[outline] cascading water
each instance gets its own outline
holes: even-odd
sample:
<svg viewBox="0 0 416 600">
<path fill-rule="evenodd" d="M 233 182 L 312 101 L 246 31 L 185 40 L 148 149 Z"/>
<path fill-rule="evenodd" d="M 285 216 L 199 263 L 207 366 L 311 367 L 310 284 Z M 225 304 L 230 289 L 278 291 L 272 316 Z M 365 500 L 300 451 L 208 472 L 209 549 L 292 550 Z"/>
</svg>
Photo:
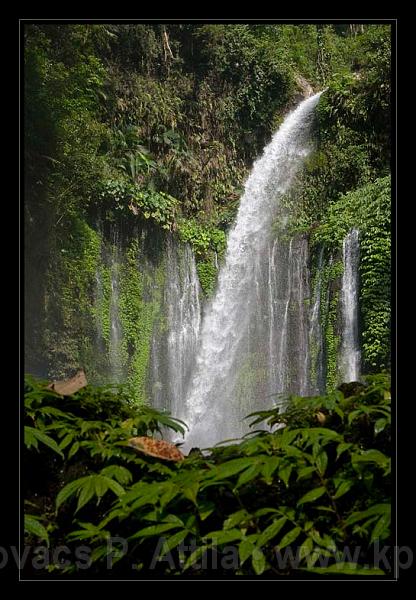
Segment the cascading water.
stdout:
<svg viewBox="0 0 416 600">
<path fill-rule="evenodd" d="M 272 385 L 276 383 L 277 391 L 295 387 L 298 380 L 299 393 L 307 390 L 308 321 L 304 320 L 295 328 L 297 352 L 301 359 L 291 375 L 287 359 L 289 348 L 293 339 L 291 326 L 295 313 L 303 315 L 302 302 L 307 293 L 304 270 L 307 248 L 306 240 L 294 239 L 288 244 L 280 240 L 273 249 L 271 223 L 278 211 L 284 212 L 279 198 L 288 190 L 299 168 L 311 149 L 310 130 L 314 109 L 320 97 L 319 93 L 302 102 L 285 120 L 260 158 L 255 163 L 251 174 L 246 182 L 235 225 L 229 234 L 226 258 L 219 274 L 217 291 L 204 317 L 195 368 L 186 399 L 176 416 L 186 421 L 191 429 L 184 443 L 187 449 L 193 446 L 206 447 L 225 439 L 241 435 L 248 429 L 241 421 L 247 413 L 258 408 L 260 399 L 269 393 Z M 265 385 L 254 385 L 247 381 L 246 372 L 254 369 L 259 380 L 265 380 Z M 269 303 L 262 304 L 260 300 L 268 281 L 271 291 Z M 272 383 L 270 377 L 270 354 L 273 364 L 277 360 L 277 369 L 272 370 Z M 267 355 L 269 360 L 264 360 L 264 344 L 273 349 Z M 270 330 L 271 325 L 279 332 L 279 322 L 282 330 L 277 337 Z M 286 268 L 287 286 L 281 285 Z M 282 265 L 278 257 L 287 255 Z M 277 300 L 274 305 L 274 292 L 277 288 Z M 264 305 L 270 309 L 262 314 Z M 251 387 L 251 397 L 246 393 Z M 283 306 L 283 322 L 281 316 Z"/>
<path fill-rule="evenodd" d="M 357 229 L 352 229 L 345 238 L 343 244 L 343 265 L 344 267 L 342 281 L 341 306 L 342 314 L 342 331 L 340 365 L 341 376 L 342 382 L 358 381 L 360 376 L 360 366 L 361 358 L 358 329 L 358 295 L 359 289 L 358 278 L 359 256 L 359 233 Z"/>
<path fill-rule="evenodd" d="M 95 290 L 94 295 L 96 335 L 95 333 L 96 368 L 99 364 L 99 370 L 104 382 L 121 383 L 125 380 L 126 373 L 123 364 L 123 335 L 120 318 L 120 272 L 122 257 L 119 228 L 115 226 L 111 227 L 109 244 L 104 243 L 104 234 L 102 223 L 99 219 L 96 226 L 101 240 L 101 260 L 95 274 Z M 109 270 L 109 287 L 107 298 L 104 290 L 103 269 Z M 108 345 L 105 341 L 104 322 L 108 321 Z M 107 314 L 103 313 L 103 305 L 105 306 Z"/>
<path fill-rule="evenodd" d="M 201 320 L 200 289 L 194 256 L 188 244 L 184 247 L 182 256 L 178 257 L 177 250 L 170 239 L 168 246 L 168 264 L 166 293 L 167 297 L 169 333 L 167 343 L 167 349 L 170 404 L 170 409 L 173 414 L 178 414 L 186 389 L 193 366 Z"/>
<path fill-rule="evenodd" d="M 317 265 L 315 287 L 313 296 L 313 300 L 310 317 L 309 339 L 310 355 L 310 360 L 313 374 L 311 384 L 311 393 L 318 394 L 323 394 L 325 391 L 325 386 L 323 353 L 324 349 L 321 319 L 322 272 L 324 252 L 324 247 L 322 246 L 319 251 Z"/>
<path fill-rule="evenodd" d="M 264 408 L 268 407 L 275 396 L 284 393 L 294 393 L 307 394 L 309 390 L 309 351 L 307 301 L 309 300 L 308 247 L 306 236 L 295 236 L 288 242 L 278 239 L 274 239 L 269 256 L 268 267 L 268 299 L 269 310 L 268 328 L 269 332 L 268 339 L 269 391 Z M 254 409 L 263 407 L 258 405 Z"/>
<path fill-rule="evenodd" d="M 120 357 L 122 336 L 119 315 L 119 273 L 120 261 L 118 257 L 118 232 L 115 228 L 114 232 L 110 271 L 111 283 L 110 317 L 109 357 L 112 380 L 116 383 L 120 383 L 122 372 L 122 366 Z"/>
<path fill-rule="evenodd" d="M 201 307 L 200 300 L 201 292 L 193 252 L 188 245 L 180 246 L 169 237 L 167 241 L 166 256 L 166 277 L 164 295 L 164 301 L 166 316 L 166 336 L 161 335 L 157 330 L 153 336 L 151 361 L 152 369 L 152 388 L 153 404 L 160 409 L 167 409 L 175 416 L 179 415 L 191 373 L 194 365 L 201 320 Z"/>
</svg>

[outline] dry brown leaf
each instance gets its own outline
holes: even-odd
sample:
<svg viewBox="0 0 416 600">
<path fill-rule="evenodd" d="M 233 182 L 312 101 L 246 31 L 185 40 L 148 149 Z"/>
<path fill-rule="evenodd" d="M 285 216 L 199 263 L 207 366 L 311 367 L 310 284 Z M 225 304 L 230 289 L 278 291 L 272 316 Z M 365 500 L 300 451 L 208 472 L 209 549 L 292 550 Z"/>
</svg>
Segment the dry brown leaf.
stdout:
<svg viewBox="0 0 416 600">
<path fill-rule="evenodd" d="M 46 387 L 53 390 L 59 394 L 63 396 L 67 396 L 71 395 L 75 393 L 79 390 L 87 385 L 87 381 L 86 376 L 84 370 L 81 370 L 76 373 L 76 375 L 69 379 L 61 381 L 55 381 Z"/>
<path fill-rule="evenodd" d="M 316 417 L 320 424 L 324 424 L 326 421 L 326 415 L 320 411 L 319 410 L 316 414 Z"/>
<path fill-rule="evenodd" d="M 153 457 L 171 461 L 181 461 L 184 459 L 184 455 L 180 451 L 174 444 L 163 440 L 158 440 L 148 437 L 135 437 L 128 439 L 129 446 L 133 448 L 137 451 Z"/>
</svg>

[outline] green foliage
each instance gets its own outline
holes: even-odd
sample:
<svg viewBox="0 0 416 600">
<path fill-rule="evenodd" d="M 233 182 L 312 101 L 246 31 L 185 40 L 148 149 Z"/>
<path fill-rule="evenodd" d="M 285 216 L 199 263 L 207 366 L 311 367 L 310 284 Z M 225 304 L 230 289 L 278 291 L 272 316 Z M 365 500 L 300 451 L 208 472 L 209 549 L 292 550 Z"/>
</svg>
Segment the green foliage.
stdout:
<svg viewBox="0 0 416 600">
<path fill-rule="evenodd" d="M 269 37 L 256 35 L 256 30 L 247 25 L 217 26 L 207 25 L 200 28 L 197 35 L 204 43 L 203 51 L 210 69 L 216 73 L 216 77 L 227 81 L 236 90 L 235 103 L 235 109 L 236 115 L 244 124 L 246 128 L 267 131 L 274 112 L 285 105 L 290 96 L 292 84 L 291 74 L 286 65 L 282 62 Z"/>
<path fill-rule="evenodd" d="M 206 296 L 211 296 L 215 288 L 217 277 L 218 265 L 225 251 L 226 243 L 226 236 L 223 230 L 219 229 L 212 225 L 199 223 L 195 220 L 185 220 L 178 223 L 178 229 L 180 240 L 191 245 L 196 258 L 198 276 L 202 289 Z"/>
<path fill-rule="evenodd" d="M 179 223 L 178 229 L 180 238 L 183 242 L 190 243 L 197 258 L 206 256 L 210 250 L 222 255 L 225 249 L 226 241 L 226 237 L 224 231 L 211 226 L 204 225 L 193 220 L 188 220 Z"/>
<path fill-rule="evenodd" d="M 326 366 L 326 390 L 333 390 L 339 382 L 338 367 L 338 362 L 339 350 L 341 341 L 337 326 L 338 304 L 339 294 L 335 294 L 329 302 L 329 308 L 328 312 L 325 316 L 324 332 L 325 338 Z"/>
<path fill-rule="evenodd" d="M 385 177 L 345 195 L 328 207 L 326 218 L 312 233 L 313 242 L 323 243 L 328 247 L 341 247 L 343 238 L 352 227 L 358 228 L 360 233 L 360 308 L 362 320 L 362 343 L 364 367 L 368 373 L 388 368 L 390 364 L 391 278 L 391 177 Z"/>
<path fill-rule="evenodd" d="M 324 245 L 327 253 L 335 256 L 340 253 L 345 235 L 354 227 L 360 231 L 360 331 L 364 372 L 376 372 L 390 367 L 390 304 L 391 186 L 389 174 L 390 158 L 390 65 L 391 53 L 390 26 L 373 25 L 354 31 L 347 44 L 350 64 L 348 69 L 336 69 L 328 81 L 328 87 L 317 106 L 316 149 L 310 156 L 298 183 L 285 199 L 292 215 L 291 231 L 309 232 L 312 249 L 316 251 Z M 339 334 L 338 311 L 333 301 L 338 288 L 337 277 L 325 275 L 324 279 L 334 282 L 326 293 L 326 303 L 329 313 L 324 319 L 327 384 L 333 386 L 336 381 L 336 347 Z M 341 36 L 346 34 L 339 30 Z"/>
<path fill-rule="evenodd" d="M 215 265 L 212 260 L 207 260 L 202 262 L 200 261 L 197 262 L 197 268 L 198 278 L 202 289 L 205 295 L 209 298 L 213 294 L 217 280 L 217 269 Z"/>
<path fill-rule="evenodd" d="M 109 206 L 113 209 L 121 212 L 125 214 L 129 211 L 135 215 L 139 215 L 143 219 L 151 219 L 163 229 L 171 230 L 173 228 L 177 211 L 178 201 L 167 193 L 150 189 L 141 189 L 136 185 L 122 179 L 116 180 L 108 180 L 103 183 L 99 196 L 103 201 L 105 206 Z"/>
<path fill-rule="evenodd" d="M 26 534 L 33 536 L 38 539 L 46 541 L 49 546 L 49 538 L 48 533 L 44 526 L 40 521 L 38 517 L 27 513 L 25 513 L 24 518 L 24 530 Z"/>
<path fill-rule="evenodd" d="M 144 573 L 151 572 L 149 564 L 157 558 L 156 571 L 160 574 L 209 574 L 211 552 L 217 552 L 218 574 L 286 576 L 288 572 L 308 570 L 316 574 L 385 574 L 372 561 L 372 547 L 377 542 L 390 543 L 390 394 L 388 376 L 373 376 L 350 397 L 337 391 L 327 396 L 306 398 L 289 397 L 283 407 L 250 415 L 253 426 L 265 422 L 272 431 L 255 431 L 238 443 L 213 449 L 207 454 L 192 453 L 182 462 L 168 465 L 150 457 L 138 457 L 124 442 L 131 435 L 160 431 L 162 425 L 181 431 L 181 424 L 166 415 L 149 409 L 131 410 L 128 397 L 123 391 L 87 388 L 70 397 L 62 399 L 39 383 L 28 381 L 26 391 L 26 418 L 39 430 L 54 438 L 64 454 L 66 462 L 86 466 L 82 473 L 49 487 L 54 503 L 47 518 L 55 523 L 49 536 L 52 545 L 57 535 L 70 546 L 82 540 L 93 548 L 91 571 L 100 575 L 108 554 L 107 539 L 116 535 L 128 539 L 129 551 L 114 558 L 112 576 L 135 564 Z M 227 549 L 231 545 L 238 549 L 239 563 L 228 572 L 224 566 Z M 289 548 L 298 559 L 282 567 L 275 554 Z M 29 515 L 28 534 L 45 539 L 45 532 L 29 520 L 46 518 Z M 358 558 L 347 561 L 343 553 L 345 547 L 353 551 L 356 546 L 362 548 Z M 191 553 L 181 558 L 180 543 L 196 542 Z M 46 446 L 43 451 L 44 462 L 53 451 Z M 33 448 L 27 448 L 27 460 L 33 460 Z M 75 439 L 79 441 L 75 452 L 71 452 Z M 80 519 L 73 527 L 72 515 Z M 64 571 L 71 572 L 76 567 L 68 566 Z"/>
<path fill-rule="evenodd" d="M 51 255 L 45 279 L 46 299 L 44 310 L 44 319 L 41 335 L 43 339 L 44 347 L 38 345 L 39 351 L 44 352 L 51 366 L 50 377 L 65 377 L 68 370 L 76 369 L 85 364 L 92 364 L 89 338 L 94 335 L 94 309 L 91 299 L 91 293 L 94 287 L 96 273 L 100 260 L 100 235 L 82 219 L 76 216 L 71 216 L 62 224 L 59 237 L 55 240 L 54 251 Z"/>
</svg>

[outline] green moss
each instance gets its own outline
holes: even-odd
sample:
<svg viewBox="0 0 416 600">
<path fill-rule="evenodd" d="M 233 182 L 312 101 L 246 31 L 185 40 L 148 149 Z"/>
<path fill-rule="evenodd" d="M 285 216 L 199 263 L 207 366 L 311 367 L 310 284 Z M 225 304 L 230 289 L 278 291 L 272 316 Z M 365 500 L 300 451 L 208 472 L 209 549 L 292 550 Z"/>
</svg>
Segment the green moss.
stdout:
<svg viewBox="0 0 416 600">
<path fill-rule="evenodd" d="M 96 272 L 100 259 L 100 236 L 80 217 L 72 217 L 66 226 L 67 234 L 59 237 L 51 257 L 51 262 L 48 268 L 46 286 L 44 344 L 47 350 L 48 363 L 54 366 L 49 369 L 48 375 L 52 377 L 63 377 L 70 371 L 90 363 L 93 352 L 89 341 L 94 333 L 96 316 L 91 298 L 94 289 Z"/>
<path fill-rule="evenodd" d="M 339 279 L 342 275 L 343 269 L 343 263 L 339 260 L 330 260 L 321 270 L 320 322 L 323 334 L 325 365 L 324 365 L 326 388 L 329 391 L 335 389 L 338 383 L 338 359 L 341 340 L 340 336 L 338 323 L 339 305 Z M 316 381 L 316 363 L 318 348 L 311 345 L 311 364 L 313 369 L 312 374 L 312 381 Z M 316 269 L 313 277 L 317 277 Z"/>
<path fill-rule="evenodd" d="M 131 260 L 131 254 L 129 267 L 126 271 L 126 286 L 123 291 L 123 299 L 120 303 L 121 318 L 124 334 L 124 342 L 129 352 L 129 360 L 127 380 L 133 390 L 135 401 L 139 403 L 145 403 L 148 399 L 146 393 L 146 383 L 151 351 L 152 336 L 156 320 L 160 314 L 162 305 L 162 294 L 165 271 L 163 262 L 156 268 L 154 273 L 151 277 L 145 270 L 138 272 L 137 267 L 137 262 Z"/>
<path fill-rule="evenodd" d="M 336 313 L 337 302 L 335 302 L 328 316 L 328 321 L 325 330 L 326 356 L 326 388 L 330 391 L 336 388 L 339 382 L 338 379 L 338 362 L 337 362 L 340 344 L 340 337 L 336 335 L 334 322 Z"/>
<path fill-rule="evenodd" d="M 197 264 L 197 272 L 201 287 L 205 295 L 209 297 L 213 294 L 215 287 L 217 279 L 217 270 L 215 265 L 211 259 L 211 261 L 206 261 L 202 262 L 198 261 Z"/>
<path fill-rule="evenodd" d="M 94 311 L 98 329 L 106 344 L 107 351 L 110 340 L 110 315 L 111 293 L 111 272 L 110 267 L 102 262 L 100 262 L 97 272 L 97 278 L 100 288 L 99 296 L 97 293 Z"/>
<path fill-rule="evenodd" d="M 340 197 L 336 203 L 329 207 L 325 220 L 313 231 L 314 242 L 323 243 L 334 248 L 341 248 L 343 238 L 351 228 L 358 227 L 360 234 L 360 298 L 362 353 L 364 370 L 368 372 L 376 372 L 389 367 L 390 363 L 391 285 L 390 279 L 391 265 L 391 182 L 390 177 L 385 177 Z"/>
</svg>

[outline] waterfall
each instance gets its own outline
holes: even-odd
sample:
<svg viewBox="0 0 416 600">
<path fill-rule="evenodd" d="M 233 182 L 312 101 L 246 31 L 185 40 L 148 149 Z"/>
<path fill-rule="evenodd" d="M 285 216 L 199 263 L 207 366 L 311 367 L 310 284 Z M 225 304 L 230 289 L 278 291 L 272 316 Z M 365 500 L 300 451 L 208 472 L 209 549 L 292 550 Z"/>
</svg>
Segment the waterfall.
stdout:
<svg viewBox="0 0 416 600">
<path fill-rule="evenodd" d="M 340 369 L 341 380 L 345 382 L 358 381 L 360 374 L 360 364 L 361 358 L 359 342 L 358 325 L 358 295 L 359 291 L 358 282 L 359 252 L 359 233 L 357 229 L 352 229 L 347 235 L 343 242 L 343 271 L 341 296 L 342 326 Z"/>
<path fill-rule="evenodd" d="M 124 381 L 125 373 L 123 367 L 122 347 L 123 335 L 121 326 L 119 301 L 120 295 L 120 271 L 122 256 L 120 245 L 120 234 L 117 226 L 111 227 L 111 241 L 107 246 L 104 241 L 104 233 L 101 220 L 98 220 L 96 225 L 101 241 L 101 261 L 96 270 L 95 277 L 94 303 L 95 307 L 95 324 L 96 332 L 94 341 L 97 361 L 100 365 L 101 376 L 105 382 L 120 383 Z M 104 292 L 102 269 L 107 267 L 109 274 L 109 292 Z M 104 320 L 108 321 L 108 350 L 104 340 Z M 103 305 L 106 305 L 106 314 L 103 314 Z"/>
<path fill-rule="evenodd" d="M 153 403 L 157 408 L 169 410 L 174 416 L 178 416 L 184 401 L 186 390 L 194 364 L 201 319 L 201 306 L 200 301 L 201 291 L 197 273 L 194 255 L 189 245 L 180 246 L 170 236 L 167 241 L 166 258 L 166 276 L 164 294 L 164 302 L 166 318 L 164 337 L 159 330 L 154 332 L 152 343 L 151 374 Z"/>
<path fill-rule="evenodd" d="M 306 236 L 295 236 L 288 242 L 278 239 L 274 240 L 269 260 L 268 300 L 270 317 L 269 322 L 269 345 L 268 352 L 270 391 L 264 408 L 270 405 L 270 399 L 284 393 L 298 393 L 304 395 L 309 394 L 309 316 L 307 312 L 307 304 L 309 297 L 308 246 Z"/>
<path fill-rule="evenodd" d="M 306 293 L 303 268 L 307 247 L 306 240 L 294 240 L 289 243 L 287 264 L 289 284 L 284 302 L 284 313 L 279 340 L 265 331 L 271 318 L 275 324 L 279 308 L 271 303 L 265 315 L 259 302 L 263 291 L 261 283 L 264 279 L 264 265 L 268 266 L 272 236 L 271 225 L 273 218 L 285 210 L 279 198 L 289 189 L 299 168 L 311 149 L 310 130 L 314 109 L 320 97 L 319 93 L 301 103 L 285 120 L 255 164 L 245 186 L 235 224 L 229 234 L 225 261 L 220 270 L 216 293 L 204 316 L 196 361 L 185 402 L 181 403 L 178 415 L 188 423 L 191 431 L 185 441 L 185 447 L 207 447 L 225 439 L 241 435 L 248 429 L 241 421 L 249 410 L 258 408 L 260 396 L 270 391 L 269 365 L 262 357 L 265 345 L 273 347 L 272 362 L 279 351 L 275 381 L 283 389 L 283 370 L 291 385 L 299 377 L 299 392 L 308 389 L 307 372 L 308 322 L 303 317 L 293 336 L 288 330 L 294 321 L 293 313 L 304 313 L 302 303 Z M 279 287 L 278 279 L 284 276 L 284 265 L 276 264 L 276 253 L 285 254 L 283 240 L 271 251 L 270 286 Z M 299 360 L 292 374 L 287 360 L 287 350 L 294 342 L 295 336 Z M 259 379 L 267 372 L 265 385 L 252 385 L 246 376 L 254 366 Z M 237 391 L 255 389 L 255 394 L 248 398 Z M 294 302 L 298 310 L 290 311 Z"/>
<path fill-rule="evenodd" d="M 296 245 L 293 260 L 289 263 L 292 269 L 291 278 L 291 287 L 292 293 L 291 300 L 295 302 L 295 310 L 292 311 L 291 318 L 291 326 L 289 331 L 293 332 L 293 342 L 292 351 L 289 355 L 296 366 L 296 371 L 291 377 L 298 381 L 298 394 L 306 396 L 309 392 L 309 323 L 307 305 L 309 298 L 308 246 L 306 237 L 302 236 L 299 240 L 293 240 Z M 293 393 L 297 392 L 294 388 Z"/>
<path fill-rule="evenodd" d="M 110 268 L 111 286 L 110 309 L 110 328 L 109 351 L 109 357 L 111 374 L 112 378 L 115 383 L 120 383 L 120 379 L 122 370 L 121 357 L 121 344 L 122 338 L 120 321 L 119 316 L 119 273 L 120 261 L 118 255 L 118 231 L 114 228 L 113 244 L 111 256 L 111 264 Z"/>
<path fill-rule="evenodd" d="M 170 239 L 168 245 L 167 259 L 168 263 L 167 271 L 166 302 L 168 310 L 168 332 L 167 355 L 170 402 L 170 410 L 174 416 L 178 413 L 183 402 L 186 388 L 194 362 L 201 318 L 200 291 L 194 256 L 188 244 L 182 250 L 182 255 L 178 257 L 178 250 Z"/>
<path fill-rule="evenodd" d="M 317 264 L 315 285 L 314 290 L 310 318 L 309 339 L 310 357 L 312 372 L 311 393 L 318 394 L 323 394 L 325 391 L 325 383 L 323 357 L 323 352 L 324 348 L 321 319 L 321 303 L 322 281 L 322 273 L 324 250 L 323 245 L 319 251 Z"/>
</svg>

